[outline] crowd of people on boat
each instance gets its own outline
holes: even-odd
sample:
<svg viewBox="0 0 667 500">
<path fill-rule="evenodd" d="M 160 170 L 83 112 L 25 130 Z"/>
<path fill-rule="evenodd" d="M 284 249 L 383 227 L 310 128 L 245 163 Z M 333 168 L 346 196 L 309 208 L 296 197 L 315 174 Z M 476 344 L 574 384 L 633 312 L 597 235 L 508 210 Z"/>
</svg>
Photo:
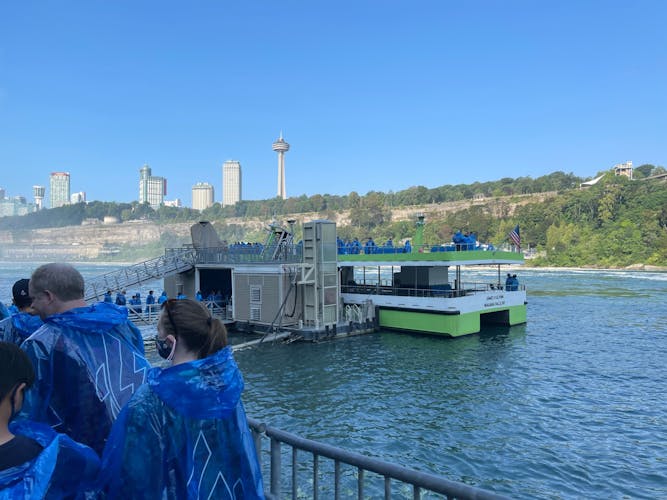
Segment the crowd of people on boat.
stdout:
<svg viewBox="0 0 667 500">
<path fill-rule="evenodd" d="M 365 254 L 376 254 L 411 253 L 413 249 L 409 238 L 403 245 L 394 245 L 392 237 L 388 238 L 384 244 L 380 245 L 376 244 L 372 237 L 369 237 L 363 245 L 356 237 L 351 240 L 347 240 L 337 237 L 337 254 L 342 255 Z M 458 251 L 466 251 L 479 249 L 494 250 L 493 245 L 479 245 L 476 232 L 462 232 L 459 230 L 453 234 L 451 243 L 426 247 L 426 251 L 435 252 Z M 425 248 L 420 248 L 419 251 L 423 252 Z"/>
<path fill-rule="evenodd" d="M 340 255 L 367 254 L 405 253 L 411 253 L 412 249 L 410 240 L 406 240 L 404 244 L 395 246 L 391 237 L 382 245 L 377 245 L 371 236 L 367 241 L 362 245 L 358 238 L 354 238 L 351 240 L 344 240 L 337 236 L 337 253 Z"/>
<path fill-rule="evenodd" d="M 12 290 L 13 308 L 0 308 L 5 317 L 0 322 L 0 498 L 264 498 L 260 465 L 241 399 L 243 379 L 228 344 L 224 324 L 211 315 L 204 302 L 187 298 L 163 300 L 154 340 L 158 354 L 168 362 L 168 367 L 152 367 L 146 358 L 141 333 L 129 319 L 127 307 L 107 299 L 90 305 L 84 301 L 84 279 L 78 271 L 69 264 L 53 263 L 38 267 L 28 279 L 17 280 Z"/>
</svg>

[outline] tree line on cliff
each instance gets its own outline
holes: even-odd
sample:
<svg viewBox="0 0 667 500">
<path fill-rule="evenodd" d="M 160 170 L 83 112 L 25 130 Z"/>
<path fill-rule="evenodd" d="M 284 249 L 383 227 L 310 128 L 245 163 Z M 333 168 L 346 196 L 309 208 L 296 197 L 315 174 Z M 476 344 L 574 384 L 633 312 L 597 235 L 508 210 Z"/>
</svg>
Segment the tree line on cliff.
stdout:
<svg viewBox="0 0 667 500">
<path fill-rule="evenodd" d="M 339 224 L 338 231 L 342 238 L 373 238 L 380 242 L 390 237 L 397 241 L 411 237 L 414 232 L 414 220 L 392 220 L 392 208 L 426 207 L 425 242 L 448 242 L 455 231 L 475 231 L 479 241 L 501 243 L 516 224 L 521 225 L 522 247 L 534 249 L 538 256 L 533 262 L 538 265 L 619 267 L 639 263 L 661 265 L 667 263 L 667 182 L 649 177 L 665 172 L 664 168 L 644 164 L 634 170 L 635 180 L 608 172 L 599 183 L 580 190 L 581 178 L 560 171 L 535 179 L 525 177 L 462 185 L 446 185 L 431 189 L 419 186 L 396 192 L 385 193 L 372 191 L 363 196 L 353 192 L 345 196 L 321 195 L 243 202 L 224 207 L 217 203 L 201 213 L 187 208 L 161 207 L 155 211 L 148 204 L 101 202 L 80 203 L 21 216 L 0 218 L 0 231 L 78 225 L 86 219 L 102 219 L 109 215 L 123 221 L 147 219 L 162 223 L 207 220 L 214 222 L 221 238 L 230 241 L 253 239 L 241 224 L 228 224 L 230 218 L 259 218 L 269 220 L 287 215 L 316 212 L 321 217 L 336 219 L 336 213 L 348 212 L 349 224 Z M 450 202 L 464 202 L 459 210 L 429 213 L 428 207 Z M 556 196 L 520 202 L 519 196 L 556 191 Z M 497 200 L 504 197 L 500 205 Z"/>
</svg>

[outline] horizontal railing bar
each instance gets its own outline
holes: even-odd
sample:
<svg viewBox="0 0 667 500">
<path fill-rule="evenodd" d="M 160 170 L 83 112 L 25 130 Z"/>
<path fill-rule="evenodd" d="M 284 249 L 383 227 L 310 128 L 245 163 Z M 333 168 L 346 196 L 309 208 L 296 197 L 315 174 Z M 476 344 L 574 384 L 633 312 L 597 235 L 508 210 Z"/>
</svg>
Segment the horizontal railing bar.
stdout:
<svg viewBox="0 0 667 500">
<path fill-rule="evenodd" d="M 434 492 L 462 499 L 489 500 L 501 500 L 505 497 L 489 491 L 445 479 L 436 475 L 414 470 L 357 453 L 341 449 L 331 445 L 314 441 L 268 426 L 252 418 L 247 418 L 252 428 L 263 428 L 265 433 L 272 441 L 279 441 L 296 448 L 316 454 L 384 476 L 396 479 L 405 483 L 416 485 Z"/>
</svg>

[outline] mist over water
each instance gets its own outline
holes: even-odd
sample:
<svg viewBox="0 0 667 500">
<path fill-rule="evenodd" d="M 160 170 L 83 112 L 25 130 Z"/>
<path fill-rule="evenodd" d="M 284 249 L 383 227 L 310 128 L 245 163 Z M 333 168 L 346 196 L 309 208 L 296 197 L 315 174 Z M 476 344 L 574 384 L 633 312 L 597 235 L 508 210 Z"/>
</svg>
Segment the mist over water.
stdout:
<svg viewBox="0 0 667 500">
<path fill-rule="evenodd" d="M 480 334 L 454 339 L 384 332 L 315 344 L 264 344 L 257 348 L 235 352 L 246 382 L 244 401 L 248 415 L 287 431 L 400 464 L 479 486 L 516 498 L 658 498 L 667 496 L 667 326 L 667 273 L 607 271 L 545 271 L 515 269 L 528 291 L 528 324 L 515 327 L 486 329 Z M 8 299 L 15 279 L 26 277 L 36 265 L 0 264 L 0 300 Z M 113 270 L 107 266 L 77 266 L 86 277 Z M 161 283 L 146 285 L 161 291 Z"/>
</svg>

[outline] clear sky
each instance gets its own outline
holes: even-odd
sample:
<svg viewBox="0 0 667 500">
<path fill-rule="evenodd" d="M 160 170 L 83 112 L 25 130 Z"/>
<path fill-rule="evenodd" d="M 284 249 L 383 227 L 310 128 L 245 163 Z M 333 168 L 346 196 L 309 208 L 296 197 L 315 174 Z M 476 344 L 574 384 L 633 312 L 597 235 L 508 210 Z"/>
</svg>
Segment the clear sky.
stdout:
<svg viewBox="0 0 667 500">
<path fill-rule="evenodd" d="M 32 198 L 32 184 L 47 185 L 50 171 L 70 171 L 72 192 L 85 191 L 89 200 L 130 201 L 138 199 L 139 168 L 147 162 L 155 175 L 168 178 L 168 199 L 179 198 L 190 207 L 192 185 L 200 181 L 214 184 L 216 201 L 221 201 L 222 163 L 230 158 L 242 162 L 244 199 L 266 199 L 277 195 L 277 158 L 270 146 L 282 131 L 291 148 L 285 156 L 287 196 L 399 191 L 418 184 L 428 187 L 523 176 L 535 178 L 559 170 L 585 177 L 624 161 L 667 166 L 667 0 L 391 1 L 184 1 L 96 0 L 74 1 L 4 1 L 0 9 L 0 184 L 9 194 Z"/>
</svg>

